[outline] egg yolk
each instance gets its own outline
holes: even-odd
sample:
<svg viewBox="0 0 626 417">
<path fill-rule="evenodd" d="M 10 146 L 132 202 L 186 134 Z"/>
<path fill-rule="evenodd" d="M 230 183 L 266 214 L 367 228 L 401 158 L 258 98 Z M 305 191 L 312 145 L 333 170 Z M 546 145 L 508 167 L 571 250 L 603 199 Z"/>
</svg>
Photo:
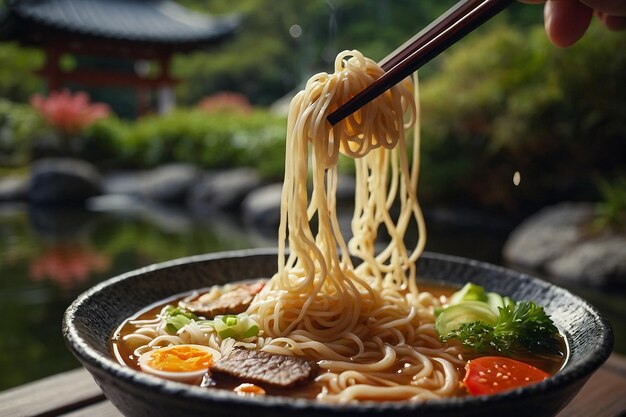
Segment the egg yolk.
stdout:
<svg viewBox="0 0 626 417">
<path fill-rule="evenodd" d="M 162 371 L 175 372 L 188 372 L 201 370 L 209 368 L 213 361 L 212 353 L 186 346 L 181 346 L 163 350 L 158 350 L 153 353 L 150 360 L 147 364 L 154 369 Z"/>
</svg>

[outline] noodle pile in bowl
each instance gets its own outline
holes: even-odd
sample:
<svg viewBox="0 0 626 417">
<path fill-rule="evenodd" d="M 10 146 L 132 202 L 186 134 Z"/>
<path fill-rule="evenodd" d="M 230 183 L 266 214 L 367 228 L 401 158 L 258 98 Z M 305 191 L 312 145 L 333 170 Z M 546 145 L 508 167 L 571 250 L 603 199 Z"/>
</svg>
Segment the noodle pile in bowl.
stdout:
<svg viewBox="0 0 626 417">
<path fill-rule="evenodd" d="M 186 343 L 206 345 L 225 355 L 235 346 L 280 354 L 304 356 L 317 362 L 322 371 L 316 380 L 323 386 L 318 398 L 331 402 L 345 402 L 353 400 L 424 400 L 454 395 L 458 390 L 461 368 L 465 365 L 459 347 L 442 345 L 435 327 L 434 308 L 441 303 L 428 292 L 419 292 L 415 278 L 415 262 L 425 246 L 425 227 L 416 196 L 419 166 L 419 132 L 415 127 L 412 146 L 405 144 L 405 130 L 416 125 L 419 116 L 416 87 L 408 78 L 333 127 L 325 120 L 329 114 L 380 76 L 384 70 L 357 51 L 346 51 L 337 55 L 334 74 L 321 73 L 312 77 L 292 101 L 288 120 L 285 175 L 282 195 L 278 271 L 254 299 L 246 313 L 259 324 L 260 335 L 239 341 L 220 337 L 212 327 L 191 322 L 174 335 L 167 334 L 160 319 L 132 323 L 139 329 L 124 338 L 140 346 L 134 351 L 138 355 L 158 346 Z M 336 213 L 337 163 L 340 152 L 356 160 L 356 193 L 351 237 L 347 242 L 341 235 Z M 404 234 L 416 226 L 419 238 L 415 248 L 406 248 Z M 382 230 L 390 237 L 389 242 L 381 251 L 375 252 L 376 237 Z M 307 185 L 310 173 L 312 182 L 310 199 Z M 286 255 L 286 243 L 291 253 Z"/>
</svg>

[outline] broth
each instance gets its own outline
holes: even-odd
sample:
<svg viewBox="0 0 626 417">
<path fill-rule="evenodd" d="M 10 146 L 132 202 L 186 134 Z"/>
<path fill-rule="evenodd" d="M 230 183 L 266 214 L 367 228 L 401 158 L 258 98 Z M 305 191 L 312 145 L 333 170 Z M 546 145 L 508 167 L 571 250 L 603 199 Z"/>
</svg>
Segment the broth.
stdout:
<svg viewBox="0 0 626 417">
<path fill-rule="evenodd" d="M 110 350 L 112 354 L 119 363 L 141 372 L 137 357 L 133 354 L 134 348 L 123 341 L 123 337 L 134 332 L 135 326 L 129 322 L 135 320 L 146 320 L 155 318 L 165 305 L 175 305 L 181 300 L 194 293 L 204 293 L 210 288 L 204 288 L 176 295 L 149 306 L 124 321 L 115 331 L 110 340 Z M 512 354 L 508 357 L 527 363 L 552 375 L 559 371 L 565 364 L 568 352 L 565 338 L 561 337 L 560 355 L 540 355 L 535 353 L 521 354 Z M 288 396 L 309 399 L 314 399 L 323 389 L 322 384 L 314 381 L 305 385 L 292 388 L 277 388 L 262 386 L 267 395 Z M 445 300 L 460 288 L 427 281 L 421 281 L 417 284 L 421 292 L 429 292 L 439 299 Z M 235 379 L 221 377 L 213 379 L 214 384 L 206 389 L 220 389 L 232 391 L 243 381 Z M 397 364 L 398 382 L 409 384 L 412 376 L 402 377 L 401 372 L 403 365 Z M 486 355 L 465 352 L 464 357 L 469 360 Z M 461 386 L 457 391 L 456 396 L 468 395 Z M 201 385 L 200 378 L 191 385 Z M 457 368 L 461 374 L 465 373 L 465 368 Z M 252 282 L 256 280 L 247 280 L 242 282 Z"/>
</svg>

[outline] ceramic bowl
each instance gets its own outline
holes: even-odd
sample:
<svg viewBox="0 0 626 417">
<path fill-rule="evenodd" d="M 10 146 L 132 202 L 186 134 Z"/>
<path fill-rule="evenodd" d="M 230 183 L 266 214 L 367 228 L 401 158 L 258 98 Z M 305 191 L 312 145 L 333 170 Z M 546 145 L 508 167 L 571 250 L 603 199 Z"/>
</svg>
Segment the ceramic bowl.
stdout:
<svg viewBox="0 0 626 417">
<path fill-rule="evenodd" d="M 470 280 L 488 289 L 516 299 L 532 300 L 543 306 L 566 337 L 569 348 L 569 358 L 562 370 L 541 383 L 490 396 L 456 398 L 418 403 L 407 402 L 383 403 L 366 402 L 340 405 L 286 397 L 241 397 L 228 391 L 205 389 L 159 378 L 120 365 L 109 352 L 109 338 L 121 322 L 144 307 L 178 293 L 217 284 L 261 277 L 269 277 L 276 271 L 277 259 L 275 250 L 252 250 L 202 255 L 161 263 L 124 274 L 100 283 L 77 298 L 64 314 L 63 333 L 68 347 L 95 379 L 108 399 L 124 414 L 130 416 L 268 416 L 345 416 L 352 415 L 375 416 L 465 417 L 506 416 L 553 416 L 571 400 L 590 376 L 610 355 L 613 342 L 611 327 L 591 305 L 566 290 L 521 273 L 488 264 L 456 257 L 426 253 L 417 262 L 418 279 L 459 286 Z"/>
</svg>

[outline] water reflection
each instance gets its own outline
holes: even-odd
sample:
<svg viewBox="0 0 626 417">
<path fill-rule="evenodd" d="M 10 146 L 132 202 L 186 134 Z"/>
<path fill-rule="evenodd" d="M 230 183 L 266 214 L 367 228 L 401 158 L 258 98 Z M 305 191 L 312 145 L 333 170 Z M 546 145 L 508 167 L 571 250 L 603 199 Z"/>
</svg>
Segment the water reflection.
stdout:
<svg viewBox="0 0 626 417">
<path fill-rule="evenodd" d="M 90 247 L 88 243 L 72 241 L 63 241 L 46 247 L 30 264 L 29 275 L 35 281 L 41 281 L 45 279 L 52 279 L 62 287 L 67 289 L 74 287 L 78 284 L 88 280 L 93 272 L 103 273 L 108 271 L 111 263 L 109 256 Z"/>
<path fill-rule="evenodd" d="M 28 211 L 29 226 L 34 235 L 31 242 L 23 246 L 33 247 L 35 252 L 23 257 L 29 261 L 28 275 L 31 280 L 38 282 L 45 280 L 51 280 L 66 290 L 80 286 L 85 282 L 95 273 L 105 273 L 109 270 L 111 263 L 111 256 L 93 247 L 91 242 L 93 230 L 96 226 L 96 219 L 93 214 L 81 208 L 71 207 L 43 207 L 29 206 Z"/>
<path fill-rule="evenodd" d="M 110 201 L 91 202 L 90 206 L 96 210 L 72 207 L 41 208 L 16 204 L 0 204 L 0 318 L 0 370 L 0 390 L 80 366 L 66 348 L 61 336 L 60 325 L 64 310 L 83 291 L 103 280 L 154 263 L 191 255 L 217 251 L 275 245 L 276 237 L 248 229 L 238 221 L 236 216 L 196 211 L 192 212 L 175 205 L 170 206 L 144 201 L 118 201 L 114 204 Z"/>
<path fill-rule="evenodd" d="M 34 233 L 43 241 L 57 241 L 82 239 L 88 239 L 95 226 L 96 218 L 93 214 L 81 207 L 47 207 L 29 206 L 28 210 L 30 225 Z"/>
</svg>

